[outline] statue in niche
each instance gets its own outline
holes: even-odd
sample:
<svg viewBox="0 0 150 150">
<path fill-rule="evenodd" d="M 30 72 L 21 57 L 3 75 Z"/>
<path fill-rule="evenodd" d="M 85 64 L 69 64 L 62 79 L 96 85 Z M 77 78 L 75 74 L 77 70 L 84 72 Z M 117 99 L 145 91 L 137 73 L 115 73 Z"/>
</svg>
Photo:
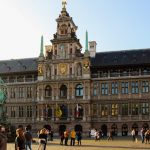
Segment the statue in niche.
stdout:
<svg viewBox="0 0 150 150">
<path fill-rule="evenodd" d="M 81 76 L 82 74 L 82 69 L 81 64 L 78 64 L 77 67 L 77 76 Z"/>
</svg>

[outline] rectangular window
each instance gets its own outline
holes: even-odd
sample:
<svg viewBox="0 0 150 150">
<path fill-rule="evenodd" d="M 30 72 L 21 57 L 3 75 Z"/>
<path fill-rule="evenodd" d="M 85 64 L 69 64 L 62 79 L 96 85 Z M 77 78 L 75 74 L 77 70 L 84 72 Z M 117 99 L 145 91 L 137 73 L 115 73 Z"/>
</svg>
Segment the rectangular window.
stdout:
<svg viewBox="0 0 150 150">
<path fill-rule="evenodd" d="M 98 94 L 98 83 L 93 83 L 93 96 L 97 96 Z"/>
<path fill-rule="evenodd" d="M 24 117 L 24 107 L 23 106 L 19 106 L 19 117 Z"/>
<path fill-rule="evenodd" d="M 142 103 L 142 109 L 141 107 L 142 115 L 149 115 L 149 103 Z"/>
<path fill-rule="evenodd" d="M 111 107 L 111 115 L 113 116 L 117 116 L 118 114 L 118 104 L 112 104 Z"/>
<path fill-rule="evenodd" d="M 72 75 L 72 67 L 70 67 L 70 75 Z"/>
<path fill-rule="evenodd" d="M 57 70 L 56 67 L 54 73 L 55 71 L 55 75 L 57 75 Z"/>
<path fill-rule="evenodd" d="M 15 117 L 16 112 L 16 108 L 12 106 L 11 109 L 11 117 Z"/>
<path fill-rule="evenodd" d="M 93 115 L 97 115 L 97 104 L 93 104 Z"/>
<path fill-rule="evenodd" d="M 132 94 L 138 94 L 139 90 L 138 83 L 138 81 L 132 81 L 131 85 L 132 87 Z"/>
<path fill-rule="evenodd" d="M 132 115 L 139 115 L 139 105 L 137 104 L 132 104 Z"/>
<path fill-rule="evenodd" d="M 11 88 L 10 91 L 10 98 L 15 98 L 16 94 L 15 96 L 15 88 Z"/>
<path fill-rule="evenodd" d="M 118 83 L 117 82 L 113 82 L 111 85 L 111 94 L 114 95 L 118 94 Z"/>
<path fill-rule="evenodd" d="M 107 116 L 108 114 L 108 105 L 101 105 L 101 114 L 102 118 L 103 116 Z"/>
<path fill-rule="evenodd" d="M 32 98 L 32 88 L 31 87 L 27 87 L 27 98 Z"/>
<path fill-rule="evenodd" d="M 19 98 L 23 98 L 24 96 L 24 88 L 23 87 L 19 87 Z"/>
<path fill-rule="evenodd" d="M 108 95 L 108 84 L 106 83 L 102 83 L 101 86 L 101 94 L 104 95 Z"/>
<path fill-rule="evenodd" d="M 27 106 L 27 117 L 32 117 L 32 106 Z"/>
<path fill-rule="evenodd" d="M 126 103 L 127 104 L 122 104 L 122 115 L 128 115 L 128 104 Z"/>
<path fill-rule="evenodd" d="M 122 82 L 121 85 L 121 93 L 124 94 L 128 94 L 129 83 L 127 82 Z"/>
<path fill-rule="evenodd" d="M 119 75 L 119 71 L 117 70 L 111 70 L 110 73 L 110 77 L 118 77 Z"/>
<path fill-rule="evenodd" d="M 147 81 L 142 81 L 142 93 L 148 93 L 149 91 L 149 82 Z"/>
<path fill-rule="evenodd" d="M 108 72 L 99 72 L 99 76 L 102 77 L 108 77 Z"/>
</svg>

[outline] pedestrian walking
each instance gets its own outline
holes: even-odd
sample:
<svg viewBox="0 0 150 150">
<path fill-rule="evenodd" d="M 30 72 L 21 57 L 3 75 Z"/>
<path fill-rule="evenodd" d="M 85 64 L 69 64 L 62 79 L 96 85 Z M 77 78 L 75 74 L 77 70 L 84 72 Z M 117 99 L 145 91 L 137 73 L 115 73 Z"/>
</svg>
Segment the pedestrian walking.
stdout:
<svg viewBox="0 0 150 150">
<path fill-rule="evenodd" d="M 135 129 L 132 129 L 131 133 L 133 142 L 135 142 Z"/>
<path fill-rule="evenodd" d="M 110 141 L 108 140 L 113 140 L 113 138 L 112 131 L 109 131 L 107 140 Z"/>
<path fill-rule="evenodd" d="M 145 137 L 145 131 L 143 127 L 140 132 L 141 138 L 142 139 L 142 143 L 144 143 Z"/>
<path fill-rule="evenodd" d="M 71 139 L 70 144 L 72 146 L 76 145 L 75 144 L 75 141 L 76 133 L 74 129 L 73 129 L 70 134 Z"/>
<path fill-rule="evenodd" d="M 38 150 L 46 150 L 47 140 L 47 129 L 46 128 L 42 128 L 40 131 L 39 136 L 39 145 Z"/>
<path fill-rule="evenodd" d="M 148 144 L 149 142 L 150 134 L 150 130 L 147 130 L 145 133 L 145 144 Z"/>
<path fill-rule="evenodd" d="M 81 145 L 82 136 L 81 131 L 78 131 L 76 134 L 77 142 L 78 140 L 78 145 Z"/>
<path fill-rule="evenodd" d="M 64 133 L 65 145 L 66 147 L 68 144 L 69 131 L 67 129 Z"/>
<path fill-rule="evenodd" d="M 60 135 L 60 141 L 61 139 L 60 144 L 61 145 L 63 145 L 64 137 L 64 132 L 61 132 Z"/>
<path fill-rule="evenodd" d="M 24 134 L 25 140 L 25 149 L 28 150 L 29 147 L 29 150 L 32 150 L 31 146 L 32 142 L 32 134 L 28 127 L 26 127 L 25 130 Z"/>
<path fill-rule="evenodd" d="M 50 136 L 50 140 L 53 141 L 53 130 L 51 130 L 49 134 Z"/>
<path fill-rule="evenodd" d="M 6 134 L 5 127 L 4 127 L 0 125 L 0 150 L 7 150 L 7 138 Z"/>
<path fill-rule="evenodd" d="M 18 128 L 16 131 L 16 136 L 17 134 L 15 141 L 15 150 L 25 150 L 25 139 L 23 131 L 21 128 Z"/>
</svg>

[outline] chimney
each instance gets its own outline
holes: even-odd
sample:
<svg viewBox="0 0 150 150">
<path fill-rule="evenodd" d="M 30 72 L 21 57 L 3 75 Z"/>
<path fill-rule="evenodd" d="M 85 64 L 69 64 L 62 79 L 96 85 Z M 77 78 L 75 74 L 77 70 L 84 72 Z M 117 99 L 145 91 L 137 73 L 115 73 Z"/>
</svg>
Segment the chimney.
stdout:
<svg viewBox="0 0 150 150">
<path fill-rule="evenodd" d="M 97 45 L 96 41 L 90 41 L 89 43 L 89 47 L 90 57 L 95 57 L 96 53 L 96 45 Z"/>
</svg>

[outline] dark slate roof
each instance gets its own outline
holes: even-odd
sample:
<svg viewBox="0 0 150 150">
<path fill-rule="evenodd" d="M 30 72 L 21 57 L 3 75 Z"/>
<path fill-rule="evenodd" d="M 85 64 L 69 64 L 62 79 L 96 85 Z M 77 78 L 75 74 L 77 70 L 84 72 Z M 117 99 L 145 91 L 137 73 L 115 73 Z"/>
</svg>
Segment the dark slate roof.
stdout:
<svg viewBox="0 0 150 150">
<path fill-rule="evenodd" d="M 138 49 L 136 50 L 126 50 L 118 51 L 102 52 L 96 53 L 96 54 L 95 58 L 91 58 L 91 67 L 105 67 L 122 66 L 139 65 L 143 65 L 150 64 L 150 49 Z"/>
<path fill-rule="evenodd" d="M 37 71 L 38 61 L 38 59 L 36 58 L 26 58 L 22 59 L 18 59 L 4 60 L 0 61 L 0 74 L 4 74 L 21 72 L 32 72 Z"/>
</svg>

